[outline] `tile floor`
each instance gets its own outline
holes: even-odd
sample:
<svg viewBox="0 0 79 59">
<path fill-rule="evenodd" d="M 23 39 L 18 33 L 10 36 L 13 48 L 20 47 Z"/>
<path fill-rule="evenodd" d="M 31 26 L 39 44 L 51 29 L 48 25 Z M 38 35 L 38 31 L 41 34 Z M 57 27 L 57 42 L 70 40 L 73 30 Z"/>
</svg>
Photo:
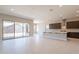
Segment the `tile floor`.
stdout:
<svg viewBox="0 0 79 59">
<path fill-rule="evenodd" d="M 0 53 L 3 54 L 61 54 L 66 53 L 64 54 L 69 53 L 67 54 L 71 53 L 69 54 L 75 53 L 79 53 L 79 40 L 73 39 L 75 40 L 62 41 L 64 40 L 47 39 L 49 38 L 39 37 L 38 35 L 34 35 L 36 36 L 30 37 L 19 38 L 15 39 L 7 40 L 0 41 Z"/>
</svg>

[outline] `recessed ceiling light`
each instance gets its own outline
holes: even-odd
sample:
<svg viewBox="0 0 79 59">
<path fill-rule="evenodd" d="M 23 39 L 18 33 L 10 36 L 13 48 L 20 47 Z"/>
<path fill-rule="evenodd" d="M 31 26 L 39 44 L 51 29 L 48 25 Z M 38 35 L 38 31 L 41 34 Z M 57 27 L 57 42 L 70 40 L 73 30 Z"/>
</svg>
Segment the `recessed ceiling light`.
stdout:
<svg viewBox="0 0 79 59">
<path fill-rule="evenodd" d="M 13 11 L 16 10 L 12 8 L 9 10 Z"/>
</svg>

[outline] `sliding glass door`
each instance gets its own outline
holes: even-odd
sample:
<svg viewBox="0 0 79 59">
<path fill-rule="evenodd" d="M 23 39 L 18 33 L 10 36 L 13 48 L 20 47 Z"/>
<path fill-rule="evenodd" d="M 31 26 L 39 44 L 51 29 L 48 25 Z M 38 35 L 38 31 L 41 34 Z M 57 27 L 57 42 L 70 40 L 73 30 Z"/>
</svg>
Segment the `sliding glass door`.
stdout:
<svg viewBox="0 0 79 59">
<path fill-rule="evenodd" d="M 29 36 L 29 25 L 26 23 L 21 24 L 23 25 L 23 36 Z"/>
<path fill-rule="evenodd" d="M 16 38 L 20 37 L 29 36 L 29 31 L 28 33 L 29 29 L 29 24 L 25 23 L 16 22 L 8 21 L 3 21 L 3 39 L 9 39 Z"/>
<path fill-rule="evenodd" d="M 14 22 L 10 21 L 3 21 L 3 39 L 10 39 L 14 38 Z"/>
<path fill-rule="evenodd" d="M 25 23 L 15 22 L 15 36 L 16 38 L 19 37 L 29 36 L 28 29 L 29 25 L 28 27 L 28 24 Z"/>
<path fill-rule="evenodd" d="M 15 23 L 15 37 L 17 38 L 18 37 L 22 37 L 23 36 L 23 32 L 22 34 L 23 31 L 23 28 L 22 23 L 16 22 Z"/>
</svg>

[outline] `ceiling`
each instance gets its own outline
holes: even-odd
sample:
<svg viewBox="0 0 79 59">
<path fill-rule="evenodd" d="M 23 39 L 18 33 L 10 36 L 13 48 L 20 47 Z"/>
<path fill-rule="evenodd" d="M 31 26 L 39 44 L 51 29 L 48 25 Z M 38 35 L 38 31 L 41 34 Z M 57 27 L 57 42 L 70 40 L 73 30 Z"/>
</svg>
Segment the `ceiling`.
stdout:
<svg viewBox="0 0 79 59">
<path fill-rule="evenodd" d="M 68 18 L 78 17 L 79 15 L 79 6 L 77 5 L 0 5 L 0 13 L 2 13 L 15 16 L 23 18 L 27 18 L 35 20 L 59 20 L 65 18 L 67 19 Z"/>
</svg>

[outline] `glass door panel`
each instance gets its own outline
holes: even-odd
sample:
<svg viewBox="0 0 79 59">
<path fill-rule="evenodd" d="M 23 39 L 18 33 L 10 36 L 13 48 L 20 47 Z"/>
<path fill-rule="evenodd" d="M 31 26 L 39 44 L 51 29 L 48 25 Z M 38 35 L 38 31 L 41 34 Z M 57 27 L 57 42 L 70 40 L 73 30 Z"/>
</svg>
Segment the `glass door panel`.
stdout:
<svg viewBox="0 0 79 59">
<path fill-rule="evenodd" d="M 29 36 L 29 31 L 28 33 L 29 25 L 27 23 L 23 23 L 23 36 Z"/>
<path fill-rule="evenodd" d="M 20 37 L 24 36 L 23 35 L 23 24 L 19 22 L 15 22 L 15 38 Z"/>
<path fill-rule="evenodd" d="M 9 39 L 21 37 L 25 36 L 29 36 L 29 24 L 25 23 L 16 22 L 8 21 L 3 21 L 3 39 Z"/>
<path fill-rule="evenodd" d="M 23 36 L 26 36 L 26 25 L 27 24 L 23 23 Z"/>
<path fill-rule="evenodd" d="M 14 22 L 10 21 L 3 21 L 3 39 L 10 39 L 14 38 Z"/>
</svg>

